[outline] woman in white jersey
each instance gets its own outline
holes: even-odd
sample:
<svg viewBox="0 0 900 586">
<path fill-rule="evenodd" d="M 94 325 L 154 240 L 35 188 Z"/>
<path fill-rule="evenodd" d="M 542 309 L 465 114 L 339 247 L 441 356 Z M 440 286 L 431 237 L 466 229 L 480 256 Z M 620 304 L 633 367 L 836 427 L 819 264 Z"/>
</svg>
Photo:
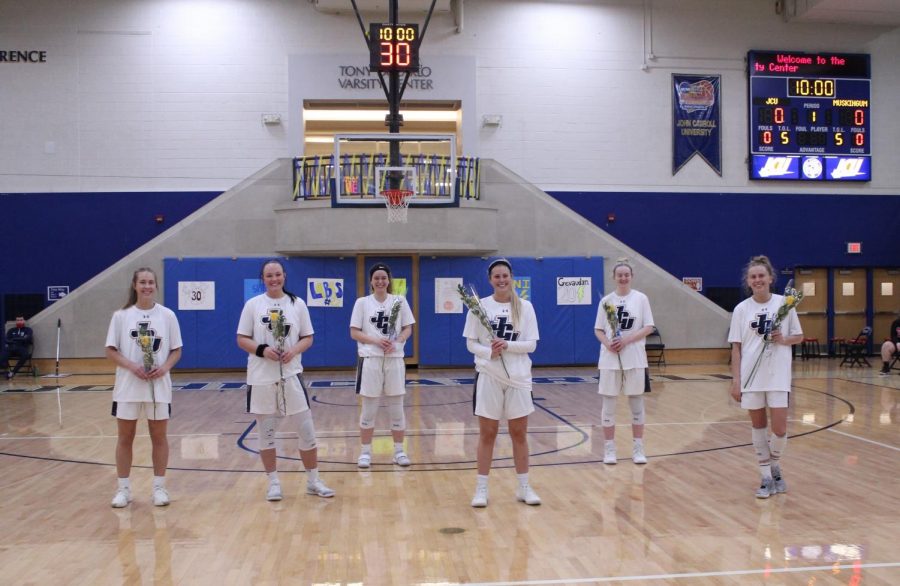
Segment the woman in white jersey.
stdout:
<svg viewBox="0 0 900 586">
<path fill-rule="evenodd" d="M 601 423 L 604 435 L 604 463 L 612 465 L 617 463 L 615 440 L 615 420 L 617 397 L 621 393 L 628 397 L 632 418 L 633 449 L 631 458 L 635 464 L 647 464 L 643 441 L 645 414 L 643 394 L 645 386 L 645 376 L 648 365 L 645 347 L 645 338 L 653 331 L 654 321 L 647 296 L 631 287 L 633 269 L 627 260 L 621 259 L 614 264 L 612 275 L 617 289 L 600 300 L 595 326 L 595 334 L 602 345 L 598 366 L 600 372 L 599 381 L 599 393 L 601 397 Z M 616 312 L 612 325 L 604 305 Z"/>
<path fill-rule="evenodd" d="M 772 330 L 773 321 L 783 302 L 783 296 L 772 293 L 770 289 L 775 280 L 775 271 L 767 256 L 754 256 L 746 267 L 743 279 L 752 296 L 737 305 L 733 313 L 728 340 L 732 344 L 731 367 L 732 381 L 730 391 L 732 397 L 748 410 L 752 427 L 752 443 L 756 452 L 762 482 L 756 493 L 757 498 L 766 498 L 777 493 L 787 492 L 780 465 L 787 441 L 787 412 L 791 382 L 791 345 L 802 342 L 802 330 L 795 310 L 791 310 L 778 329 Z M 771 417 L 772 433 L 770 437 L 768 427 L 767 406 Z M 762 357 L 751 381 L 750 375 L 761 353 Z M 771 343 L 764 343 L 767 335 Z"/>
<path fill-rule="evenodd" d="M 266 500 L 281 501 L 282 491 L 276 468 L 275 431 L 277 419 L 291 417 L 297 425 L 300 456 L 307 474 L 306 494 L 328 498 L 334 496 L 334 491 L 325 485 L 318 474 L 316 436 L 305 387 L 302 378 L 301 354 L 312 345 L 314 332 L 307 307 L 303 300 L 285 289 L 286 273 L 280 261 L 271 259 L 264 264 L 260 274 L 267 291 L 247 301 L 242 311 L 237 332 L 237 345 L 248 354 L 247 385 L 247 412 L 256 415 L 260 457 L 269 480 Z M 281 324 L 285 338 L 281 343 L 274 337 Z"/>
<path fill-rule="evenodd" d="M 475 494 L 471 502 L 472 507 L 486 507 L 488 500 L 488 476 L 491 468 L 493 451 L 501 419 L 507 419 L 509 434 L 512 442 L 514 463 L 518 479 L 516 499 L 529 505 L 539 505 L 542 501 L 530 486 L 528 478 L 529 454 L 527 435 L 528 415 L 533 411 L 531 362 L 529 354 L 535 350 L 539 336 L 537 320 L 532 304 L 518 297 L 514 289 L 511 264 L 505 259 L 497 259 L 488 266 L 488 276 L 494 292 L 480 301 L 491 327 L 490 332 L 471 311 L 467 315 L 463 335 L 466 339 L 468 350 L 474 355 L 476 370 L 474 403 L 479 422 L 479 439 L 477 451 L 478 473 Z"/>
<path fill-rule="evenodd" d="M 142 415 L 147 418 L 152 447 L 152 460 L 154 473 L 152 499 L 155 506 L 167 506 L 171 500 L 164 484 L 169 452 L 167 433 L 167 423 L 171 413 L 172 389 L 170 371 L 181 357 L 182 340 L 178 322 L 173 312 L 154 301 L 158 290 L 155 272 L 148 268 L 140 268 L 133 273 L 127 304 L 113 314 L 107 334 L 105 355 L 117 365 L 113 395 L 112 415 L 116 417 L 118 434 L 116 449 L 116 462 L 118 486 L 111 503 L 112 507 L 123 508 L 131 501 L 130 473 L 137 422 Z"/>
<path fill-rule="evenodd" d="M 361 397 L 360 431 L 361 449 L 358 461 L 358 468 L 370 468 L 372 453 L 371 447 L 375 421 L 382 396 L 386 397 L 394 446 L 393 463 L 402 466 L 409 466 L 411 462 L 404 449 L 405 422 L 404 409 L 405 382 L 404 345 L 412 333 L 412 326 L 415 320 L 404 296 L 392 294 L 392 280 L 390 268 L 385 264 L 377 263 L 369 271 L 372 294 L 356 300 L 351 316 L 350 329 L 351 338 L 357 341 L 359 358 L 356 381 L 356 391 Z"/>
</svg>

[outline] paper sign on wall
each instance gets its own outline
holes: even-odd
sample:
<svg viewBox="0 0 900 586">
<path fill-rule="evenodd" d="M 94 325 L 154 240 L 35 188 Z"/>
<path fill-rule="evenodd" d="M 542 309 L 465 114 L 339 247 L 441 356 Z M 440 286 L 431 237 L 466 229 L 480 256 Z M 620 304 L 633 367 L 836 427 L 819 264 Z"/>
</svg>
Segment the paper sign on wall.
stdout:
<svg viewBox="0 0 900 586">
<path fill-rule="evenodd" d="M 843 282 L 842 285 L 842 295 L 848 297 L 855 296 L 855 284 L 852 282 Z"/>
<path fill-rule="evenodd" d="M 457 291 L 457 287 L 463 283 L 462 278 L 435 278 L 435 314 L 445 314 L 462 313 L 463 309 L 462 304 Z"/>
<path fill-rule="evenodd" d="M 592 277 L 557 277 L 557 305 L 591 305 Z"/>
<path fill-rule="evenodd" d="M 881 296 L 893 296 L 893 282 L 881 282 Z"/>
<path fill-rule="evenodd" d="M 215 281 L 202 281 L 198 282 L 188 281 L 178 281 L 178 309 L 182 311 L 197 310 L 215 310 Z"/>
<path fill-rule="evenodd" d="M 816 292 L 816 286 L 815 282 L 803 282 L 802 285 L 802 292 L 805 297 L 811 297 L 815 296 Z"/>
<path fill-rule="evenodd" d="M 703 290 L 703 277 L 683 277 L 682 280 L 683 283 L 695 291 L 700 292 Z"/>
<path fill-rule="evenodd" d="M 307 307 L 343 307 L 344 291 L 344 279 L 315 278 L 309 278 L 307 282 Z"/>
</svg>

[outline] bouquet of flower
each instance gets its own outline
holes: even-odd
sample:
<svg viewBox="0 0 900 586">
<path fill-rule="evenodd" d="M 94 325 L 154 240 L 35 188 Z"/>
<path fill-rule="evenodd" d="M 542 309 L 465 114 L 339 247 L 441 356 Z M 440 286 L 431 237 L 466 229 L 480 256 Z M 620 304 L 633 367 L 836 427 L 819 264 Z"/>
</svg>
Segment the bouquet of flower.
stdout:
<svg viewBox="0 0 900 586">
<path fill-rule="evenodd" d="M 281 355 L 283 354 L 286 335 L 286 329 L 284 313 L 280 310 L 274 309 L 270 311 L 269 316 L 271 329 L 275 343 L 275 347 L 279 357 L 278 363 L 279 367 L 280 383 L 279 381 L 280 398 L 279 409 L 284 414 L 286 414 L 286 400 L 284 387 L 285 381 L 283 370 L 283 364 L 281 360 Z"/>
<path fill-rule="evenodd" d="M 603 302 L 602 306 L 609 324 L 612 338 L 620 337 L 621 333 L 619 326 L 618 316 L 616 308 L 608 302 Z M 621 358 L 621 354 L 617 353 L 617 356 L 624 383 L 625 377 L 625 372 Z"/>
<path fill-rule="evenodd" d="M 138 340 L 142 353 L 142 359 L 144 371 L 148 373 L 155 368 L 155 360 L 153 344 L 154 340 L 150 333 L 145 325 L 142 325 L 138 333 Z M 149 380 L 152 401 L 154 406 L 154 418 L 156 405 L 155 396 L 155 388 L 152 380 Z"/>
<path fill-rule="evenodd" d="M 468 291 L 461 283 L 456 288 L 462 302 L 488 332 L 492 341 L 495 339 L 495 333 L 487 316 L 487 312 L 481 303 L 480 299 L 473 285 L 469 285 Z M 500 359 L 507 377 L 510 377 L 501 353 Z"/>
<path fill-rule="evenodd" d="M 757 357 L 744 388 L 749 387 L 754 379 L 760 366 L 763 356 L 769 352 L 769 347 L 772 342 L 771 336 L 772 332 L 779 329 L 783 321 L 788 315 L 790 311 L 798 306 L 804 297 L 803 292 L 793 288 L 793 280 L 788 282 L 784 292 L 784 297 L 782 305 L 778 309 L 774 318 L 766 329 L 763 340 L 763 345 Z"/>
<path fill-rule="evenodd" d="M 388 339 L 394 341 L 397 337 L 397 322 L 402 305 L 402 301 L 400 297 L 397 297 L 391 308 L 388 319 Z"/>
</svg>

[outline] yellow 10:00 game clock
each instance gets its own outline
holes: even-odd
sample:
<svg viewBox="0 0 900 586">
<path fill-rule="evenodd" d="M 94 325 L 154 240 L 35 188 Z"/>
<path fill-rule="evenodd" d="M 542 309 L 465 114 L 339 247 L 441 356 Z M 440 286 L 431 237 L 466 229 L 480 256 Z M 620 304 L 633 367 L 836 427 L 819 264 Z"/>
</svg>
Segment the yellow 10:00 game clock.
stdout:
<svg viewBox="0 0 900 586">
<path fill-rule="evenodd" d="M 419 30 L 417 24 L 401 24 L 371 23 L 369 31 L 370 70 L 381 72 L 416 72 L 419 68 Z"/>
<path fill-rule="evenodd" d="M 784 180 L 871 181 L 870 55 L 823 52 L 816 54 L 785 51 L 750 51 L 748 55 L 749 99 L 750 179 Z"/>
</svg>

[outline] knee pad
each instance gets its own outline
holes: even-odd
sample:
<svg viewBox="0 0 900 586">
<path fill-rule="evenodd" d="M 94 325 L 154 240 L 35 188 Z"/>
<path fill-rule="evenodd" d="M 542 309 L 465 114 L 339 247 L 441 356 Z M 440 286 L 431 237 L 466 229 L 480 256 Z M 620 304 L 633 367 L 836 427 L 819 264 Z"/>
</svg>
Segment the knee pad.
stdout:
<svg viewBox="0 0 900 586">
<path fill-rule="evenodd" d="M 256 416 L 256 423 L 258 431 L 259 444 L 258 449 L 260 450 L 275 449 L 275 417 Z"/>
<path fill-rule="evenodd" d="M 645 421 L 645 413 L 643 396 L 638 395 L 636 396 L 629 396 L 629 404 L 632 415 L 632 425 L 643 425 Z"/>
<path fill-rule="evenodd" d="M 601 423 L 602 427 L 613 427 L 615 424 L 615 418 L 617 403 L 617 396 L 604 396 L 603 398 L 601 414 Z"/>
<path fill-rule="evenodd" d="M 297 415 L 298 423 L 299 449 L 302 451 L 308 451 L 316 448 L 316 436 L 311 411 L 307 409 Z"/>
<path fill-rule="evenodd" d="M 406 425 L 405 420 L 405 416 L 403 404 L 404 396 L 401 395 L 387 397 L 391 428 L 392 431 L 400 431 L 405 430 Z"/>
<path fill-rule="evenodd" d="M 379 407 L 380 399 L 373 397 L 361 396 L 362 403 L 359 424 L 362 429 L 370 429 L 374 428 L 376 415 Z"/>
</svg>

